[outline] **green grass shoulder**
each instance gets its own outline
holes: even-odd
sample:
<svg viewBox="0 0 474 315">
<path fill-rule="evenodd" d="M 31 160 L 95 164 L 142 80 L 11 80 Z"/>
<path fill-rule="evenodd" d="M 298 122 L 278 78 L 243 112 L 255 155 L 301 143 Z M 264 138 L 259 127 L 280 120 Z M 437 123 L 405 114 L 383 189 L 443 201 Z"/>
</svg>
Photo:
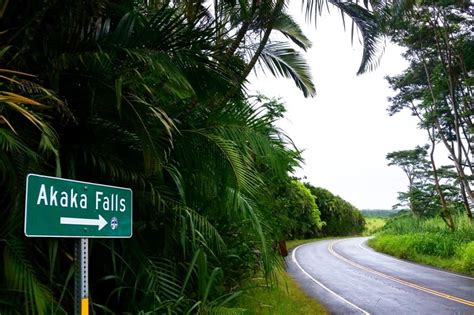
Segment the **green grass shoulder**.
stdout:
<svg viewBox="0 0 474 315">
<path fill-rule="evenodd" d="M 248 309 L 244 314 L 269 315 L 285 315 L 290 314 L 295 315 L 318 314 L 329 314 L 325 308 L 313 298 L 307 295 L 290 275 L 283 270 L 276 271 L 277 284 L 272 286 L 267 285 L 263 279 L 254 279 L 253 282 L 256 287 L 246 290 L 237 300 L 238 307 Z"/>
<path fill-rule="evenodd" d="M 377 250 L 394 256 L 429 265 L 453 271 L 474 275 L 474 227 L 462 216 L 456 218 L 456 231 L 450 231 L 440 218 L 422 219 L 417 219 L 407 215 L 389 221 L 384 229 L 368 242 L 370 246 Z"/>
<path fill-rule="evenodd" d="M 329 314 L 325 307 L 312 297 L 308 296 L 293 278 L 285 270 L 278 270 L 276 273 L 276 284 L 271 286 L 266 283 L 264 279 L 260 278 L 253 279 L 251 283 L 252 287 L 245 291 L 236 299 L 236 306 L 248 310 L 243 314 L 254 315 L 285 315 L 289 314 L 296 315 L 319 314 Z M 297 240 L 287 241 L 287 245 L 288 249 L 294 248 L 302 244 L 311 242 L 321 239 L 309 239 L 307 240 Z"/>
</svg>

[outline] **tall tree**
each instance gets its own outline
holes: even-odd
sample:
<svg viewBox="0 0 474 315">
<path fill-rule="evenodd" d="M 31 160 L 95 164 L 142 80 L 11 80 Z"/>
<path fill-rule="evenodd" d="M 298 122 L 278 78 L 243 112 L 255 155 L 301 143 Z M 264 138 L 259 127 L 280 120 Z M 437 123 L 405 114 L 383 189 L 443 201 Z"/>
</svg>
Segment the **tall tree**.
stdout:
<svg viewBox="0 0 474 315">
<path fill-rule="evenodd" d="M 433 150 L 435 143 L 442 142 L 449 153 L 457 172 L 466 213 L 472 220 L 472 204 L 474 200 L 472 185 L 473 168 L 472 161 L 473 152 L 472 137 L 472 84 L 468 74 L 472 71 L 474 63 L 471 57 L 473 39 L 471 26 L 472 18 L 468 2 L 462 1 L 444 2 L 437 1 L 428 3 L 422 3 L 411 10 L 391 21 L 386 31 L 397 43 L 407 47 L 406 58 L 411 61 L 410 68 L 400 76 L 389 79 L 390 84 L 399 93 L 393 100 L 393 105 L 390 110 L 393 114 L 404 108 L 408 108 L 420 118 L 421 126 L 428 131 Z"/>
<path fill-rule="evenodd" d="M 403 170 L 409 181 L 408 190 L 407 194 L 402 194 L 402 198 L 407 197 L 410 209 L 415 216 L 419 217 L 432 215 L 438 212 L 438 208 L 441 207 L 441 215 L 448 227 L 453 230 L 455 229 L 454 222 L 451 212 L 448 207 L 445 194 L 440 184 L 440 179 L 436 167 L 430 173 L 430 163 L 427 159 L 428 150 L 429 146 L 422 147 L 418 146 L 412 150 L 405 150 L 388 153 L 386 157 L 390 165 L 398 166 Z M 439 201 L 433 203 L 431 186 L 432 178 L 434 178 L 436 192 L 439 197 Z M 431 153 L 431 160 L 433 158 Z"/>
<path fill-rule="evenodd" d="M 389 166 L 395 165 L 401 168 L 405 174 L 408 180 L 408 187 L 409 205 L 410 209 L 414 215 L 419 216 L 423 215 L 423 206 L 418 203 L 415 196 L 421 184 L 422 187 L 426 182 L 426 170 L 429 164 L 426 158 L 428 147 L 419 147 L 419 146 L 412 150 L 405 150 L 388 153 L 386 158 L 389 162 Z"/>
</svg>

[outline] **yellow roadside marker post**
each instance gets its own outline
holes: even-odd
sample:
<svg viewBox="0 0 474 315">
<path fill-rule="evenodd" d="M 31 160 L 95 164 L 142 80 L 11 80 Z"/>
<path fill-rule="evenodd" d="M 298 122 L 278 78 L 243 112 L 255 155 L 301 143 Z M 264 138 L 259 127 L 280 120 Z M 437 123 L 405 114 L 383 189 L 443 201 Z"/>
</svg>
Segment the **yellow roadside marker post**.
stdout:
<svg viewBox="0 0 474 315">
<path fill-rule="evenodd" d="M 81 238 L 76 241 L 75 246 L 75 310 L 75 315 L 89 315 L 88 282 L 88 238 Z"/>
</svg>

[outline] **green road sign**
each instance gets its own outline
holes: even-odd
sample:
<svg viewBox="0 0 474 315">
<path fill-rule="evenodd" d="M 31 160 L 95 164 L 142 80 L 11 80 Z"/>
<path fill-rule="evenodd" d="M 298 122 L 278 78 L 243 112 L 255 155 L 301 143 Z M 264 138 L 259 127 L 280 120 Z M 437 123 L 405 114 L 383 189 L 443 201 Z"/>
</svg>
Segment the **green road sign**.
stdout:
<svg viewBox="0 0 474 315">
<path fill-rule="evenodd" d="M 88 238 L 128 238 L 132 236 L 132 193 L 131 189 L 85 182 L 32 174 L 28 174 L 25 203 L 25 235 L 29 237 L 65 237 Z"/>
</svg>

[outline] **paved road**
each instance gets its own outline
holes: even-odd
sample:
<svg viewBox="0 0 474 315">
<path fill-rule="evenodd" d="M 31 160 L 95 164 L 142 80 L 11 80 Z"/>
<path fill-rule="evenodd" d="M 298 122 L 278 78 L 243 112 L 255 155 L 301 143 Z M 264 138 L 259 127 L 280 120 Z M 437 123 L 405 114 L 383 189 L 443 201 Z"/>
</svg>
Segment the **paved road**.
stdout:
<svg viewBox="0 0 474 315">
<path fill-rule="evenodd" d="M 453 314 L 469 314 L 474 315 L 474 278 L 430 268 L 407 262 L 374 251 L 365 245 L 367 238 L 351 238 L 340 240 L 326 240 L 302 245 L 294 249 L 287 258 L 288 270 L 301 285 L 307 293 L 323 302 L 333 314 L 425 314 L 430 315 Z"/>
</svg>

